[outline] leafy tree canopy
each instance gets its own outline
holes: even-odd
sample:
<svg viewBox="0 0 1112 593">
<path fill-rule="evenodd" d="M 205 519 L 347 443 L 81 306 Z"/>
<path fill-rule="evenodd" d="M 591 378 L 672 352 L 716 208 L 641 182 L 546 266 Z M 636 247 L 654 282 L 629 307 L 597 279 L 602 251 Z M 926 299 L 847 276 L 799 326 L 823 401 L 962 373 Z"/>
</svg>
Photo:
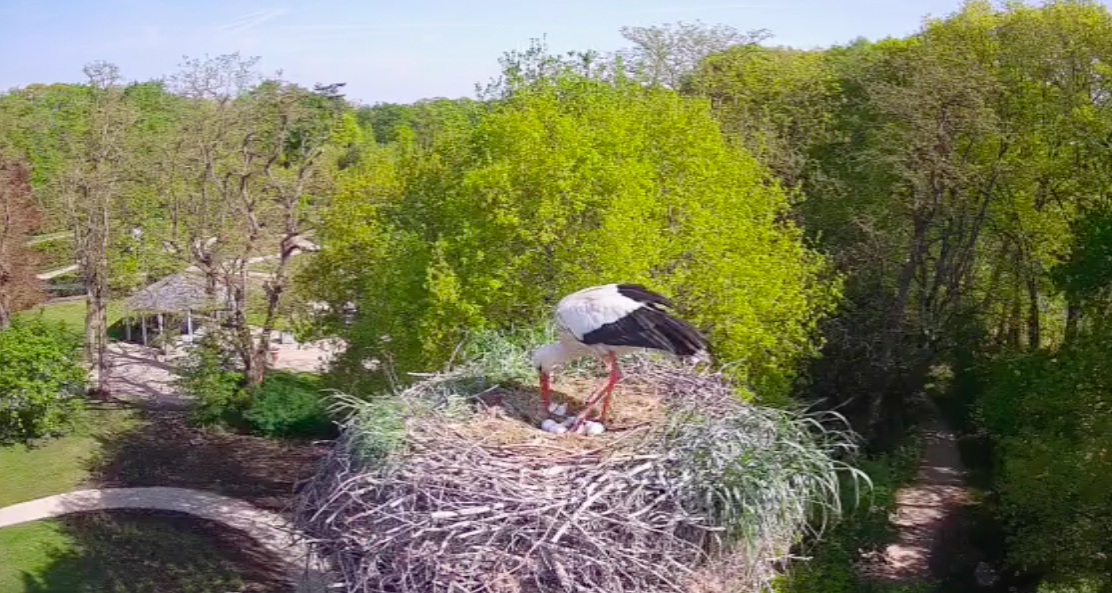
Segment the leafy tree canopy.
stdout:
<svg viewBox="0 0 1112 593">
<path fill-rule="evenodd" d="M 326 248 L 315 285 L 333 288 L 332 302 L 356 301 L 360 310 L 349 336 L 353 358 L 393 355 L 406 371 L 443 363 L 466 331 L 545 321 L 558 297 L 586 285 L 617 281 L 640 282 L 675 296 L 686 309 L 679 311 L 709 332 L 721 360 L 741 360 L 740 368 L 757 385 L 782 394 L 800 356 L 814 352 L 814 323 L 835 302 L 835 285 L 823 279 L 824 259 L 804 246 L 798 229 L 783 218 L 789 202 L 755 159 L 727 145 L 705 102 L 624 82 L 609 83 L 566 71 L 530 82 L 480 116 L 474 128 L 459 120 L 441 132 L 428 150 L 412 145 L 392 157 L 384 154 L 348 174 L 328 215 Z"/>
</svg>

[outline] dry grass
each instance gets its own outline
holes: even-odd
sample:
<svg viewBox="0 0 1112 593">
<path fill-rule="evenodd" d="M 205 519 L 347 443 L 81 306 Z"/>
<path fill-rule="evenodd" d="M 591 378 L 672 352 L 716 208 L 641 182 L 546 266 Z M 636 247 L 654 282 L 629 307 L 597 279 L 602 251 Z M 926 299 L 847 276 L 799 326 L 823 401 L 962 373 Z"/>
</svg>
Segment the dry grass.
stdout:
<svg viewBox="0 0 1112 593">
<path fill-rule="evenodd" d="M 557 435 L 541 431 L 536 427 L 550 415 L 544 409 L 536 387 L 520 386 L 499 387 L 476 396 L 477 408 L 474 416 L 449 424 L 451 428 L 480 446 L 505 446 L 532 447 L 537 450 L 578 451 L 615 447 L 622 443 L 637 442 L 637 429 L 646 429 L 661 422 L 665 415 L 665 405 L 658 390 L 653 385 L 642 382 L 630 382 L 619 385 L 614 391 L 610 413 L 606 423 L 607 432 L 597 436 L 570 434 Z M 568 415 L 574 415 L 583 409 L 586 398 L 600 385 L 597 379 L 580 376 L 572 376 L 553 384 L 552 402 L 566 405 Z"/>
</svg>

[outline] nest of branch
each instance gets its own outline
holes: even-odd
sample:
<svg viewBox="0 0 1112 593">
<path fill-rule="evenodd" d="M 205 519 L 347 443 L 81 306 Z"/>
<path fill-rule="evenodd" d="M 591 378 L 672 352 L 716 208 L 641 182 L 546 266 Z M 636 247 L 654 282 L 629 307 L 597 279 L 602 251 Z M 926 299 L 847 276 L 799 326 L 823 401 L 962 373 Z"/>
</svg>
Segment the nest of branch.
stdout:
<svg viewBox="0 0 1112 593">
<path fill-rule="evenodd" d="M 617 392 L 608 432 L 598 436 L 548 434 L 536 428 L 543 416 L 535 386 L 490 383 L 467 370 L 429 377 L 392 400 L 370 403 L 347 401 L 355 409 L 338 444 L 301 497 L 298 520 L 343 577 L 347 592 L 461 592 L 749 592 L 766 588 L 787 550 L 819 515 L 837 511 L 839 452 L 852 446 L 846 434 L 825 429 L 817 419 L 743 403 L 724 376 L 638 359 Z M 557 386 L 572 409 L 595 384 L 582 376 Z"/>
</svg>

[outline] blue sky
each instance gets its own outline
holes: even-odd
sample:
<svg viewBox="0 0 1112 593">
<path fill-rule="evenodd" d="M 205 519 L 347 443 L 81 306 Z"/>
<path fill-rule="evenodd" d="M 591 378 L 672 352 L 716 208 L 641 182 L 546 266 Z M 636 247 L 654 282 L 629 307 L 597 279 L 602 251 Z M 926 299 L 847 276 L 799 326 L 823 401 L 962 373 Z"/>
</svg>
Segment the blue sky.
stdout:
<svg viewBox="0 0 1112 593">
<path fill-rule="evenodd" d="M 729 24 L 743 30 L 766 27 L 775 35 L 771 42 L 804 47 L 824 46 L 862 36 L 872 39 L 915 31 L 925 14 L 942 15 L 957 9 L 960 0 L 664 0 L 518 0 L 334 0 L 269 2 L 252 0 L 201 0 L 172 2 L 157 0 L 0 0 L 0 90 L 36 82 L 71 82 L 81 80 L 81 66 L 96 59 L 117 63 L 126 78 L 144 80 L 172 73 L 184 56 L 196 57 L 234 52 L 261 57 L 260 67 L 268 71 L 281 69 L 287 78 L 307 85 L 317 82 L 347 82 L 347 97 L 369 103 L 380 101 L 411 101 L 428 96 L 472 96 L 474 84 L 498 74 L 498 58 L 507 50 L 527 47 L 530 39 L 545 35 L 552 50 L 587 49 L 610 51 L 625 45 L 618 31 L 622 25 L 648 25 L 680 21 Z"/>
</svg>

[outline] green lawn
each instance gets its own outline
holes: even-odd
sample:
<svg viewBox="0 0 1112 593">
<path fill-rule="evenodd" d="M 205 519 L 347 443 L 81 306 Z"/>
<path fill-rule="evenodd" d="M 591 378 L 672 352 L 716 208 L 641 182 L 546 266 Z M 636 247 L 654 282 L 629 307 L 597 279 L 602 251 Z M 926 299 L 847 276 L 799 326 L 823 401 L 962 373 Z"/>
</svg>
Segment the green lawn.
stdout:
<svg viewBox="0 0 1112 593">
<path fill-rule="evenodd" d="M 136 421 L 132 412 L 125 410 L 89 410 L 86 427 L 75 434 L 61 438 L 45 441 L 39 445 L 29 448 L 19 445 L 0 448 L 0 507 L 41 497 L 73 490 L 81 486 L 87 475 L 87 464 L 101 448 L 97 437 L 134 426 Z M 0 556 L 3 552 L 3 540 L 0 540 Z"/>
<path fill-rule="evenodd" d="M 113 511 L 80 514 L 0 529 L 0 593 L 144 593 L 165 592 L 214 593 L 228 591 L 280 591 L 281 567 L 246 536 L 208 522 L 177 514 L 145 511 Z"/>
<path fill-rule="evenodd" d="M 126 593 L 173 591 L 202 593 L 243 590 L 262 591 L 279 590 L 280 565 L 247 536 L 202 520 L 178 514 L 143 511 L 116 511 L 80 514 L 0 528 L 0 593 Z M 0 448 L 0 507 L 89 486 L 89 472 L 98 453 L 112 454 L 113 446 L 147 424 L 135 411 L 123 409 L 90 409 L 80 433 L 50 440 L 29 448 L 21 445 Z"/>
<path fill-rule="evenodd" d="M 54 322 L 61 322 L 76 333 L 83 333 L 84 329 L 87 306 L 84 300 L 49 304 L 20 313 L 24 316 L 42 315 L 43 319 Z M 109 303 L 108 312 L 108 322 L 110 326 L 120 320 L 123 315 L 123 309 L 119 300 Z"/>
<path fill-rule="evenodd" d="M 73 538 L 64 533 L 59 522 L 46 520 L 8 527 L 0 529 L 0 593 L 30 593 L 35 587 L 28 587 L 26 582 L 30 576 L 36 574 L 52 564 L 52 559 L 73 546 Z M 79 580 L 75 574 L 69 590 L 79 591 Z"/>
</svg>

